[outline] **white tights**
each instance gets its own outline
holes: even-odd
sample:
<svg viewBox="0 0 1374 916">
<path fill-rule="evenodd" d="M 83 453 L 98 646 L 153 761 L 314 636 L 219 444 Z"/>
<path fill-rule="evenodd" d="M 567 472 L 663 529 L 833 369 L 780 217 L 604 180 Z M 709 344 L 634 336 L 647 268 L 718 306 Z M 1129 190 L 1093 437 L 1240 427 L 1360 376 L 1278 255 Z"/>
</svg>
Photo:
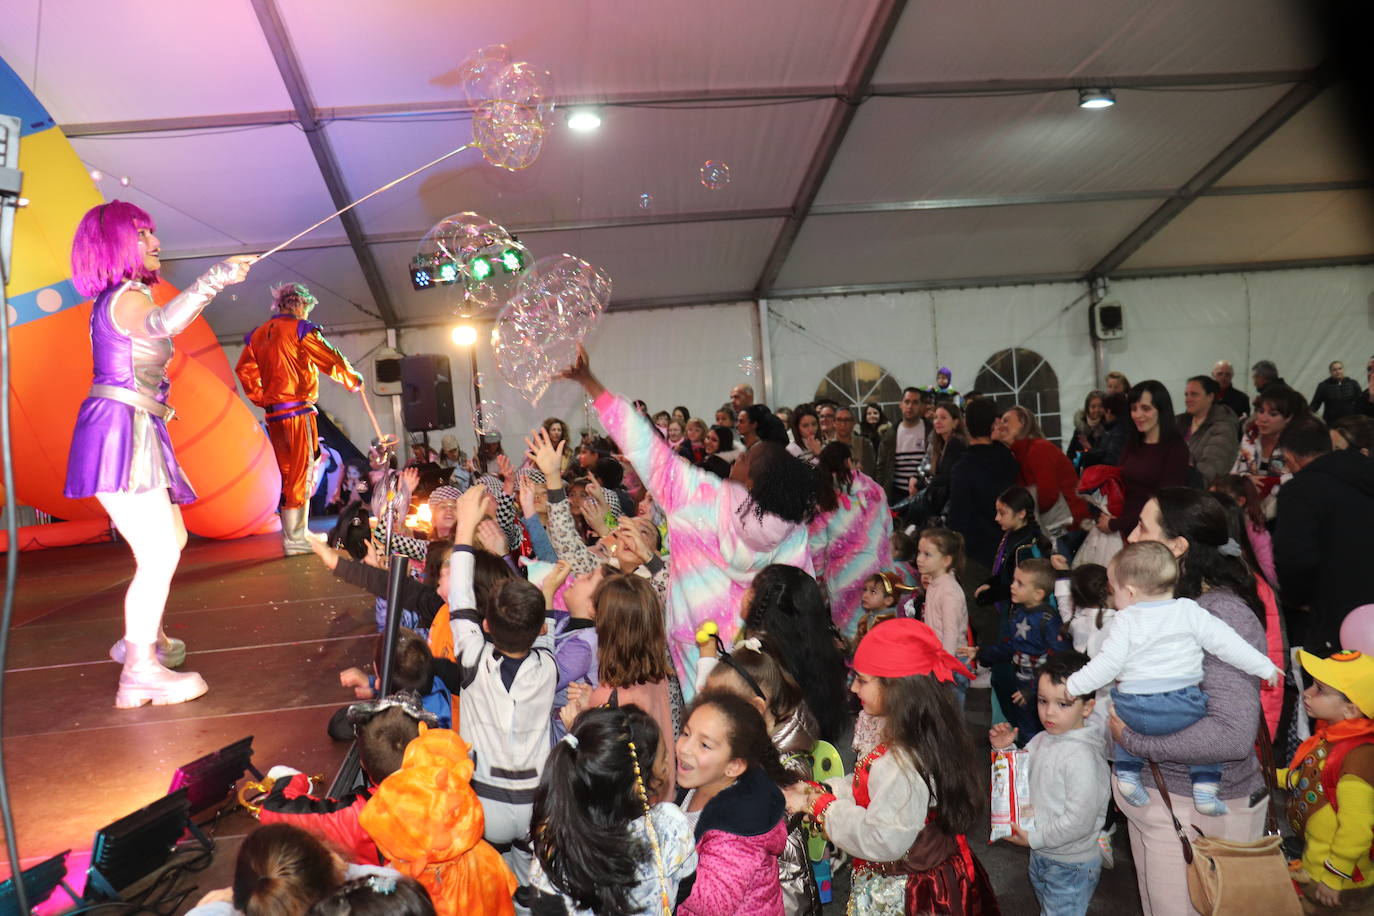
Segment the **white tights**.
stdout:
<svg viewBox="0 0 1374 916">
<path fill-rule="evenodd" d="M 96 497 L 121 535 L 130 545 L 136 564 L 136 570 L 125 596 L 125 640 L 132 644 L 151 644 L 157 641 L 171 581 L 188 538 L 179 507 L 171 502 L 167 489 L 160 488 L 139 493 L 97 493 Z"/>
</svg>

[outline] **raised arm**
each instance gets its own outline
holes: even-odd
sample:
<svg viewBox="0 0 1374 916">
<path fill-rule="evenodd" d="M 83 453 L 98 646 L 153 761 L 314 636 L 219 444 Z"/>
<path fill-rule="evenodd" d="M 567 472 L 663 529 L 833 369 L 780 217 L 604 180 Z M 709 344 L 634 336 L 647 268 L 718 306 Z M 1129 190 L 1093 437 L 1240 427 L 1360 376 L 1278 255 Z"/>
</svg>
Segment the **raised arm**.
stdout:
<svg viewBox="0 0 1374 916">
<path fill-rule="evenodd" d="M 117 326 L 130 336 L 156 339 L 173 337 L 185 330 L 220 291 L 226 287 L 243 281 L 257 258 L 253 256 L 234 256 L 216 264 L 174 298 L 161 307 L 156 306 L 148 295 L 127 289 L 114 304 L 113 314 Z"/>
<path fill-rule="evenodd" d="M 679 455 L 656 433 L 647 419 L 636 413 L 628 402 L 607 390 L 591 372 L 585 349 L 579 348 L 579 359 L 564 376 L 582 384 L 588 395 L 593 398 L 600 418 L 608 434 L 618 445 L 657 503 L 670 514 L 705 487 L 714 491 L 723 484 L 716 476 L 698 468 Z"/>
</svg>

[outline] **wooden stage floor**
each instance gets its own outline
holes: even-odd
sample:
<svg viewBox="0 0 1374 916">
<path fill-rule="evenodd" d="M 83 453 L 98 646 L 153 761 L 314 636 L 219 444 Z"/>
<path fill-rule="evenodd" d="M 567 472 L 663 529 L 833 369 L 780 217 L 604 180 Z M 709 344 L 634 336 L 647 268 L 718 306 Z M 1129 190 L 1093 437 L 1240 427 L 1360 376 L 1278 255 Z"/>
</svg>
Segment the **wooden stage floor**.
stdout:
<svg viewBox="0 0 1374 916">
<path fill-rule="evenodd" d="M 188 704 L 118 711 L 113 704 L 119 669 L 106 653 L 122 633 L 123 593 L 133 572 L 132 556 L 122 543 L 22 553 L 6 675 L 3 745 L 23 867 L 71 848 L 69 880 L 80 885 L 95 830 L 165 794 L 176 767 L 250 734 L 254 736 L 254 763 L 263 771 L 279 763 L 332 777 L 349 746 L 329 740 L 324 729 L 332 712 L 352 698 L 337 682 L 340 669 L 370 662 L 374 646 L 373 598 L 335 579 L 314 556 L 282 558 L 279 534 L 226 542 L 192 538 L 184 552 L 169 598 L 164 628 L 188 644 L 187 670 L 199 671 L 209 684 L 208 694 Z M 215 866 L 197 877 L 202 889 L 223 885 L 205 880 L 227 875 L 238 840 L 254 823 L 240 812 L 219 820 Z M 1 855 L 0 877 L 9 873 Z"/>
</svg>

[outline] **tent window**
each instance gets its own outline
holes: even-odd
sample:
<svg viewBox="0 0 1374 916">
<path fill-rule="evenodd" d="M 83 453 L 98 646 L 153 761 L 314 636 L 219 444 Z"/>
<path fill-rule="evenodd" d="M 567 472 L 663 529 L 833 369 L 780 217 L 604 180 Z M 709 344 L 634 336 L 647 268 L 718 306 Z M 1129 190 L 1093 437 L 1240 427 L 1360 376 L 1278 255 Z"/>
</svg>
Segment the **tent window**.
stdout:
<svg viewBox="0 0 1374 916">
<path fill-rule="evenodd" d="M 1020 348 L 1012 348 L 997 352 L 986 360 L 976 376 L 975 388 L 991 399 L 1002 410 L 1017 404 L 1025 407 L 1036 416 L 1046 438 L 1058 442 L 1062 433 L 1058 376 L 1046 359 L 1034 351 Z"/>
<path fill-rule="evenodd" d="M 816 400 L 829 399 L 839 404 L 857 407 L 868 402 L 877 402 L 889 416 L 895 415 L 894 410 L 901 400 L 902 388 L 883 367 L 871 362 L 859 360 L 842 364 L 831 369 L 822 380 L 816 391 Z"/>
</svg>

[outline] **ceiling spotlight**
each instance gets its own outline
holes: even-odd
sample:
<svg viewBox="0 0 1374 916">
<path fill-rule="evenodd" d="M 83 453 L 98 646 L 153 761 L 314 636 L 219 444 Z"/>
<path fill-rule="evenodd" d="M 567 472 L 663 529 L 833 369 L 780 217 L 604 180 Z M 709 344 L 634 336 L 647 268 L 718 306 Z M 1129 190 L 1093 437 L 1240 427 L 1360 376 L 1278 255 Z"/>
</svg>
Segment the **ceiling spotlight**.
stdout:
<svg viewBox="0 0 1374 916">
<path fill-rule="evenodd" d="M 1114 106 L 1116 102 L 1113 92 L 1109 89 L 1083 88 L 1079 90 L 1079 107 L 1085 109 L 1104 109 Z"/>
<path fill-rule="evenodd" d="M 576 108 L 569 111 L 566 122 L 569 129 L 581 132 L 589 132 L 598 128 L 602 122 L 601 116 L 597 110 L 592 108 Z"/>
<path fill-rule="evenodd" d="M 477 337 L 477 331 L 475 327 L 469 324 L 463 324 L 454 327 L 451 334 L 453 343 L 458 346 L 467 347 L 475 344 Z"/>
</svg>

